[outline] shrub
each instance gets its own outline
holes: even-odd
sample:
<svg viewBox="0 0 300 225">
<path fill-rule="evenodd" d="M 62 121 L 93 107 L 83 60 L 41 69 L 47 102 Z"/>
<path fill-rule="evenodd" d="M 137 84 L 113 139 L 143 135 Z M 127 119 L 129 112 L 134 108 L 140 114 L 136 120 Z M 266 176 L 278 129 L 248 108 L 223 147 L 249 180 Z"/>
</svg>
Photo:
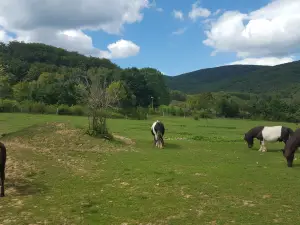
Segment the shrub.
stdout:
<svg viewBox="0 0 300 225">
<path fill-rule="evenodd" d="M 78 105 L 74 105 L 69 108 L 72 115 L 83 116 L 85 114 L 85 110 L 83 106 Z"/>
<path fill-rule="evenodd" d="M 27 100 L 22 102 L 21 103 L 21 112 L 32 113 L 42 113 L 42 114 L 46 112 L 46 105 L 44 103 L 40 102 L 35 102 Z"/>
<path fill-rule="evenodd" d="M 55 105 L 46 105 L 45 109 L 45 113 L 48 114 L 56 114 L 57 112 L 57 106 Z"/>
<path fill-rule="evenodd" d="M 46 105 L 44 103 L 38 102 L 32 102 L 30 112 L 33 113 L 40 113 L 42 114 L 46 112 Z"/>
<path fill-rule="evenodd" d="M 0 100 L 0 112 L 20 112 L 20 105 L 17 101 L 13 100 L 5 99 L 4 100 Z"/>
<path fill-rule="evenodd" d="M 205 111 L 201 111 L 199 114 L 199 117 L 202 118 L 206 119 L 210 119 L 214 118 L 214 117 L 213 113 L 207 110 L 203 110 Z"/>
<path fill-rule="evenodd" d="M 196 114 L 193 116 L 194 120 L 199 120 L 199 116 Z"/>
<path fill-rule="evenodd" d="M 72 112 L 69 106 L 64 104 L 63 105 L 59 105 L 58 108 L 58 114 L 61 115 L 72 115 Z"/>
</svg>

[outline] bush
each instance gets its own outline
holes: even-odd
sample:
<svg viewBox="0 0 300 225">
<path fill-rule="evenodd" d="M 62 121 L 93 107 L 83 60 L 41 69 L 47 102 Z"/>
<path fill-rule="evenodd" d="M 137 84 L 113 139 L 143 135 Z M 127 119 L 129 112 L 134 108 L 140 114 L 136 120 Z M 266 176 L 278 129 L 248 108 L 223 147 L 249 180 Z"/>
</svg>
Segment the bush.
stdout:
<svg viewBox="0 0 300 225">
<path fill-rule="evenodd" d="M 147 112 L 148 110 L 144 108 L 140 107 L 136 107 L 138 108 L 131 108 L 121 109 L 120 112 L 121 113 L 127 117 L 133 119 L 142 120 L 146 120 L 147 118 Z"/>
<path fill-rule="evenodd" d="M 46 105 L 44 103 L 38 102 L 34 102 L 26 100 L 26 101 L 21 102 L 21 112 L 32 113 L 42 113 L 42 114 L 46 112 Z"/>
<path fill-rule="evenodd" d="M 58 114 L 61 115 L 72 115 L 72 113 L 71 109 L 68 105 L 62 104 L 64 105 L 59 105 L 58 108 Z"/>
<path fill-rule="evenodd" d="M 110 112 L 108 116 L 108 118 L 115 119 L 121 119 L 125 118 L 125 116 L 117 112 Z"/>
<path fill-rule="evenodd" d="M 55 105 L 46 105 L 45 109 L 45 113 L 48 114 L 56 114 L 57 112 L 57 106 Z"/>
<path fill-rule="evenodd" d="M 206 119 L 210 119 L 214 118 L 214 116 L 212 112 L 208 110 L 203 110 L 205 111 L 202 111 L 199 113 L 199 117 L 202 118 Z"/>
<path fill-rule="evenodd" d="M 13 100 L 5 99 L 4 100 L 0 100 L 0 112 L 20 112 L 20 105 L 17 101 Z"/>
<path fill-rule="evenodd" d="M 141 107 L 137 107 L 136 111 L 135 118 L 139 120 L 146 120 L 147 118 L 147 110 Z"/>
<path fill-rule="evenodd" d="M 72 115 L 82 116 L 85 115 L 85 110 L 83 106 L 78 105 L 74 105 L 69 108 Z"/>
<path fill-rule="evenodd" d="M 39 113 L 44 114 L 46 111 L 46 105 L 44 103 L 36 102 L 32 102 L 31 109 L 31 113 Z"/>
</svg>

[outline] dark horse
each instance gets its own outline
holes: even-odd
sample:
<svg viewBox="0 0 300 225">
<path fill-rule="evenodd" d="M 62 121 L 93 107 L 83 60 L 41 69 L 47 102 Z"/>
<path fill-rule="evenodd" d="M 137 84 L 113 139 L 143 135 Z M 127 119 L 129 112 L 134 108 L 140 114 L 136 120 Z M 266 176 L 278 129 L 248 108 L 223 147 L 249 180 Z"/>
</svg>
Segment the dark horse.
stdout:
<svg viewBox="0 0 300 225">
<path fill-rule="evenodd" d="M 258 126 L 251 129 L 246 133 L 245 134 L 244 139 L 247 143 L 249 148 L 253 147 L 254 138 L 258 139 L 260 142 L 260 148 L 258 151 L 266 152 L 267 151 L 266 147 L 265 142 L 277 142 L 277 141 L 286 143 L 289 139 L 292 134 L 294 133 L 292 129 L 287 127 L 281 126 Z"/>
<path fill-rule="evenodd" d="M 294 154 L 297 149 L 300 145 L 300 128 L 297 128 L 294 133 L 291 137 L 287 142 L 283 150 L 282 149 L 283 155 L 287 161 L 287 165 L 288 167 L 292 167 L 294 158 Z"/>
<path fill-rule="evenodd" d="M 4 197 L 4 188 L 5 172 L 6 156 L 6 149 L 5 145 L 1 142 L 0 143 L 0 170 L 1 186 L 1 190 L 0 197 Z"/>
<path fill-rule="evenodd" d="M 151 132 L 154 137 L 154 144 L 159 148 L 163 148 L 164 146 L 164 142 L 163 137 L 165 132 L 165 128 L 163 123 L 157 120 L 157 121 L 154 122 L 151 127 Z"/>
</svg>

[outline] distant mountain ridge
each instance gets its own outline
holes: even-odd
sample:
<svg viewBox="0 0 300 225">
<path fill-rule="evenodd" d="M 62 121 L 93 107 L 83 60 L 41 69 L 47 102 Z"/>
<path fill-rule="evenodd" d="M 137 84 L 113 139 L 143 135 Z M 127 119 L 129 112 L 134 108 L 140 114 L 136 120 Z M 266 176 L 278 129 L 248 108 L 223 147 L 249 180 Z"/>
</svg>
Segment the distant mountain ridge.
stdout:
<svg viewBox="0 0 300 225">
<path fill-rule="evenodd" d="M 297 91 L 300 89 L 300 61 L 294 61 L 294 62 L 273 66 L 239 65 L 232 65 L 213 68 L 203 69 L 195 71 L 172 77 L 168 76 L 165 76 L 166 83 L 171 90 L 178 90 L 190 94 L 194 94 L 204 92 L 232 91 L 243 92 L 261 93 L 281 91 L 287 92 L 292 90 Z"/>
</svg>

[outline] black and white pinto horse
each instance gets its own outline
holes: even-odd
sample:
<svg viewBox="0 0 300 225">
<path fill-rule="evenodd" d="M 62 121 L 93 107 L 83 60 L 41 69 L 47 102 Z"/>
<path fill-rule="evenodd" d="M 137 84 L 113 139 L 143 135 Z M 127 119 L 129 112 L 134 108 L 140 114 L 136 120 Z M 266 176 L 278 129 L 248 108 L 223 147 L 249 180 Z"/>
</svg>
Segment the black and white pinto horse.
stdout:
<svg viewBox="0 0 300 225">
<path fill-rule="evenodd" d="M 291 137 L 287 142 L 283 150 L 282 149 L 283 155 L 286 159 L 288 168 L 289 167 L 292 167 L 294 158 L 294 154 L 296 150 L 300 147 L 300 128 L 297 128 L 294 133 Z"/>
<path fill-rule="evenodd" d="M 286 143 L 291 135 L 294 133 L 292 129 L 287 127 L 281 126 L 258 126 L 251 129 L 246 133 L 245 134 L 244 139 L 247 143 L 249 148 L 253 148 L 254 138 L 259 139 L 260 143 L 260 148 L 258 151 L 266 152 L 267 150 L 266 146 L 266 142 L 277 142 L 277 141 Z"/>
<path fill-rule="evenodd" d="M 1 181 L 0 186 L 1 184 L 1 190 L 0 197 L 4 197 L 4 188 L 5 172 L 6 156 L 6 149 L 5 145 L 1 142 L 0 143 L 0 177 Z"/>
<path fill-rule="evenodd" d="M 164 137 L 165 129 L 164 124 L 158 120 L 154 122 L 151 127 L 151 132 L 154 137 L 154 142 L 155 146 L 159 148 L 163 148 L 164 144 L 163 135 Z"/>
</svg>

